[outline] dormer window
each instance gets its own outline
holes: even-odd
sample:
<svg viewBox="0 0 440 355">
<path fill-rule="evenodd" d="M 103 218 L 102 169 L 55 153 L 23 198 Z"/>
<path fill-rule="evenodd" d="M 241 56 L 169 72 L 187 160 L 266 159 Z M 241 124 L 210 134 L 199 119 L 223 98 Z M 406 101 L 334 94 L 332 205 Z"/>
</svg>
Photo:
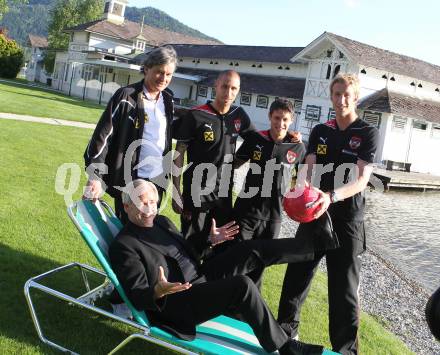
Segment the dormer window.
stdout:
<svg viewBox="0 0 440 355">
<path fill-rule="evenodd" d="M 112 14 L 119 16 L 122 16 L 123 10 L 123 5 L 116 2 L 113 5 Z"/>
<path fill-rule="evenodd" d="M 136 49 L 139 50 L 144 51 L 145 47 L 145 42 L 140 40 L 137 40 L 136 43 Z"/>
<path fill-rule="evenodd" d="M 128 0 L 107 0 L 105 1 L 104 12 L 104 18 L 111 22 L 113 22 L 117 24 L 122 24 L 124 21 L 125 9 L 128 3 Z"/>
</svg>

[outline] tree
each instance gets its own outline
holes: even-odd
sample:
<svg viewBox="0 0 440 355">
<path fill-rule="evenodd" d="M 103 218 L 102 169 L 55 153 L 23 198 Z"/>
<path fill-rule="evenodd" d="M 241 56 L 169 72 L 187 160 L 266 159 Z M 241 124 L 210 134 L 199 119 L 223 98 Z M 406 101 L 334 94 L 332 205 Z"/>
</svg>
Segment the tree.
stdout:
<svg viewBox="0 0 440 355">
<path fill-rule="evenodd" d="M 26 0 L 0 0 L 0 19 L 2 18 L 4 14 L 8 12 L 9 8 L 8 4 L 9 5 L 11 5 L 13 3 L 25 3 L 28 1 Z"/>
<path fill-rule="evenodd" d="M 15 41 L 6 37 L 6 35 L 2 32 L 0 32 L 0 77 L 9 78 L 15 78 L 20 70 L 23 63 L 23 51 Z"/>
<path fill-rule="evenodd" d="M 48 30 L 48 51 L 44 61 L 46 72 L 52 72 L 53 70 L 56 50 L 67 50 L 69 41 L 69 34 L 63 32 L 64 29 L 95 20 L 100 18 L 103 14 L 104 0 L 58 0 L 50 12 L 50 17 L 51 17 Z"/>
</svg>

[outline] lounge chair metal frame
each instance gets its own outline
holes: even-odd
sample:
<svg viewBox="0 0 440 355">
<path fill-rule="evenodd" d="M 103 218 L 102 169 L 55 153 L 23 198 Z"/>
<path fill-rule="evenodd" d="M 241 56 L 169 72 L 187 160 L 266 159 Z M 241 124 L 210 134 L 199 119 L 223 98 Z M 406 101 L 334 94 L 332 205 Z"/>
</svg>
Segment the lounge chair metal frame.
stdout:
<svg viewBox="0 0 440 355">
<path fill-rule="evenodd" d="M 44 334 L 33 303 L 31 291 L 36 290 L 58 299 L 121 322 L 138 330 L 130 335 L 117 345 L 109 354 L 114 354 L 135 339 L 141 339 L 183 354 L 266 354 L 257 341 L 251 329 L 247 324 L 225 316 L 221 316 L 197 326 L 197 338 L 192 341 L 184 341 L 156 327 L 150 325 L 144 312 L 138 312 L 129 301 L 109 265 L 105 254 L 101 249 L 102 245 L 98 246 L 99 251 L 95 250 L 89 239 L 85 234 L 94 234 L 93 229 L 86 225 L 81 219 L 81 214 L 77 214 L 77 208 L 98 210 L 105 223 L 112 224 L 117 229 L 112 231 L 112 238 L 122 226 L 109 205 L 102 201 L 95 203 L 88 201 L 79 201 L 68 207 L 68 214 L 105 271 L 105 272 L 85 264 L 74 262 L 54 269 L 31 278 L 25 283 L 24 291 L 34 325 L 38 335 L 42 342 L 61 351 L 73 354 L 77 353 L 47 338 Z M 78 297 L 74 297 L 44 285 L 42 281 L 52 276 L 75 268 L 80 272 L 86 292 Z M 95 301 L 110 293 L 115 287 L 133 314 L 134 320 L 123 318 L 95 305 Z M 87 273 L 92 273 L 103 277 L 103 283 L 91 290 Z M 98 240 L 95 244 L 101 244 L 102 236 L 97 236 Z"/>
</svg>

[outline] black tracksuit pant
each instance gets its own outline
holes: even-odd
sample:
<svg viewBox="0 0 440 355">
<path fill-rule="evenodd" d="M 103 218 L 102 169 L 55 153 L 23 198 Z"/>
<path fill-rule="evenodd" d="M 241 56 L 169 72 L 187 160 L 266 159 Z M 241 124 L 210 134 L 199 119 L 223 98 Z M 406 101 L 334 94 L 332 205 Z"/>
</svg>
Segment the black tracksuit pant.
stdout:
<svg viewBox="0 0 440 355">
<path fill-rule="evenodd" d="M 209 237 L 213 217 L 216 221 L 216 225 L 220 227 L 233 220 L 232 211 L 232 201 L 230 197 L 218 199 L 209 210 L 194 209 L 191 211 L 192 215 L 190 221 L 181 214 L 181 230 L 184 237 L 193 247 L 201 259 L 204 259 L 213 255 L 223 252 L 236 242 L 233 241 L 220 244 L 211 250 L 210 245 L 208 242 L 208 235 Z"/>
<path fill-rule="evenodd" d="M 322 254 L 318 254 L 315 260 L 303 263 L 289 264 L 285 275 L 279 307 L 278 316 L 278 321 L 286 332 L 293 337 L 298 333 L 301 308 L 308 294 L 313 276 L 322 257 L 326 257 L 328 280 L 329 314 L 329 327 L 330 339 L 334 350 L 343 354 L 358 354 L 358 341 L 357 336 L 359 325 L 359 305 L 358 292 L 361 263 L 358 255 L 365 250 L 365 234 L 363 222 L 347 222 L 333 218 L 333 226 L 338 236 L 341 247 L 337 249 L 329 250 Z"/>
<path fill-rule="evenodd" d="M 279 235 L 281 227 L 281 221 L 261 220 L 256 218 L 248 217 L 238 217 L 237 223 L 240 228 L 238 237 L 235 239 L 245 241 L 243 240 L 277 239 Z M 248 275 L 255 283 L 258 289 L 261 291 L 263 271 L 256 270 Z"/>
<path fill-rule="evenodd" d="M 275 264 L 292 263 L 314 260 L 315 254 L 313 242 L 306 247 L 302 241 L 290 238 L 275 240 L 252 240 L 238 243 L 224 252 L 211 258 L 201 265 L 198 279 L 192 281 L 193 286 L 187 291 L 170 295 L 167 297 L 183 297 L 183 304 L 187 304 L 191 309 L 197 324 L 198 324 L 225 313 L 239 313 L 242 317 L 252 328 L 260 343 L 266 351 L 271 352 L 279 348 L 286 343 L 288 337 L 275 319 L 259 292 L 253 281 L 245 275 L 257 271 L 262 272 L 264 268 Z"/>
</svg>

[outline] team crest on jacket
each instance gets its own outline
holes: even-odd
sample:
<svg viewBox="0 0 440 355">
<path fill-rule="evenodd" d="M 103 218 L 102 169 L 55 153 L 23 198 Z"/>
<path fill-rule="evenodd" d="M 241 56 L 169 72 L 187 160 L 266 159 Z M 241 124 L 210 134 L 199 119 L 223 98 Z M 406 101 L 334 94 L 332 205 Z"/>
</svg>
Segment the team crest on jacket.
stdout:
<svg viewBox="0 0 440 355">
<path fill-rule="evenodd" d="M 359 148 L 360 145 L 362 140 L 361 139 L 360 137 L 354 136 L 350 138 L 349 144 L 350 148 L 354 150 L 358 148 Z"/>
<path fill-rule="evenodd" d="M 262 155 L 261 151 L 254 151 L 253 154 L 253 160 L 259 161 L 260 159 L 261 161 L 261 153 Z"/>
<path fill-rule="evenodd" d="M 326 155 L 327 153 L 327 145 L 323 144 L 318 144 L 317 149 L 317 154 L 320 155 Z"/>
<path fill-rule="evenodd" d="M 297 156 L 297 155 L 294 151 L 288 150 L 286 154 L 286 158 L 288 163 L 291 164 L 294 162 Z"/>
<path fill-rule="evenodd" d="M 212 131 L 205 131 L 204 134 L 204 139 L 206 142 L 210 141 L 214 141 L 214 132 Z"/>
<path fill-rule="evenodd" d="M 204 126 L 206 127 L 204 133 L 204 141 L 206 142 L 210 142 L 214 141 L 214 132 L 212 126 L 214 124 L 210 123 L 212 124 L 205 123 Z"/>
<path fill-rule="evenodd" d="M 257 144 L 255 147 L 256 147 L 256 150 L 253 151 L 252 159 L 257 161 L 261 160 L 262 152 L 262 150 L 263 146 Z"/>
<path fill-rule="evenodd" d="M 235 119 L 234 121 L 234 125 L 236 132 L 239 132 L 241 127 L 241 120 L 239 119 Z"/>
</svg>

